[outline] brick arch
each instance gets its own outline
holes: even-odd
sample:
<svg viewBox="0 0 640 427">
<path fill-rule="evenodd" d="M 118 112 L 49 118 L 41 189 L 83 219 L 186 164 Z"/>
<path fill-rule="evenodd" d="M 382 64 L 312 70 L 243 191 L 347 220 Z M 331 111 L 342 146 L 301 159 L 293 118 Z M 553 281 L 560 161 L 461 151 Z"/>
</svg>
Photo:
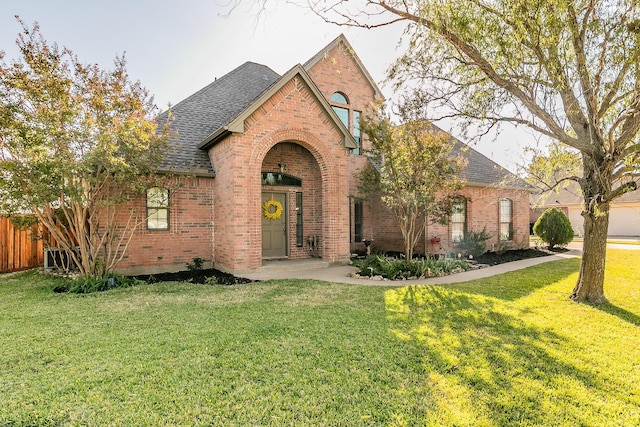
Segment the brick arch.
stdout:
<svg viewBox="0 0 640 427">
<path fill-rule="evenodd" d="M 272 132 L 262 139 L 259 144 L 254 145 L 251 156 L 251 166 L 260 169 L 263 161 L 269 151 L 277 144 L 283 142 L 293 142 L 305 148 L 312 154 L 319 166 L 323 181 L 327 180 L 327 175 L 330 171 L 328 159 L 332 158 L 331 151 L 312 134 L 303 130 L 295 129 L 286 129 Z"/>
<path fill-rule="evenodd" d="M 309 151 L 317 164 L 320 176 L 321 187 L 322 209 L 321 214 L 324 219 L 322 227 L 322 258 L 330 262 L 345 261 L 343 257 L 348 257 L 348 238 L 346 244 L 340 240 L 348 231 L 348 191 L 345 159 L 348 153 L 346 148 L 337 144 L 333 138 L 328 141 L 322 141 L 312 133 L 299 129 L 282 129 L 270 133 L 253 143 L 249 162 L 248 173 L 251 177 L 248 191 L 248 195 L 251 200 L 259 200 L 262 189 L 260 178 L 263 162 L 270 150 L 279 143 L 288 142 L 299 145 Z M 259 203 L 254 203 L 255 213 L 249 216 L 249 222 L 254 232 L 251 239 L 251 243 L 255 248 L 261 242 L 260 210 Z M 346 222 L 346 227 L 334 216 L 339 213 Z M 342 209 L 337 206 L 341 203 L 346 204 Z M 343 162 L 337 162 L 338 158 L 342 158 Z"/>
</svg>

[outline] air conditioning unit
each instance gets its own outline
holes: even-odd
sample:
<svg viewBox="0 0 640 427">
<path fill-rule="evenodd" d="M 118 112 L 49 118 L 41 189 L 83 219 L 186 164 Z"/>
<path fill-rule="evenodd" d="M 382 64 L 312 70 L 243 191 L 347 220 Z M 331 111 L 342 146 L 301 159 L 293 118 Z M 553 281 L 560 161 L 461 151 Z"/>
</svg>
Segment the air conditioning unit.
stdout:
<svg viewBox="0 0 640 427">
<path fill-rule="evenodd" d="M 44 269 L 54 269 L 71 270 L 77 268 L 72 258 L 68 255 L 64 249 L 56 247 L 49 247 L 44 249 Z"/>
</svg>

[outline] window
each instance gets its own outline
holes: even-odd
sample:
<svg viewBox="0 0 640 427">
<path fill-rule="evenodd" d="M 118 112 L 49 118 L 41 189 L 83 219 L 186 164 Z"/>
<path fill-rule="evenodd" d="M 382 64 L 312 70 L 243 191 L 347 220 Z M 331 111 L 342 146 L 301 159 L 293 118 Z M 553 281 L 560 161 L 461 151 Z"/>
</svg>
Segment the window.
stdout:
<svg viewBox="0 0 640 427">
<path fill-rule="evenodd" d="M 457 197 L 453 202 L 451 218 L 451 238 L 452 242 L 458 242 L 462 240 L 464 236 L 466 229 L 466 220 L 467 212 L 466 199 L 463 197 Z"/>
<path fill-rule="evenodd" d="M 332 106 L 333 109 L 342 123 L 344 124 L 347 129 L 349 129 L 349 110 L 345 108 L 336 106 Z"/>
<path fill-rule="evenodd" d="M 304 243 L 303 238 L 303 211 L 302 192 L 296 192 L 296 247 L 302 247 Z"/>
<path fill-rule="evenodd" d="M 500 240 L 512 240 L 513 236 L 513 202 L 509 199 L 500 199 L 500 210 L 499 214 L 500 218 L 500 227 L 499 231 L 500 235 Z"/>
<path fill-rule="evenodd" d="M 262 172 L 262 185 L 287 186 L 302 187 L 302 181 L 295 177 L 285 174 L 278 172 Z"/>
<path fill-rule="evenodd" d="M 339 92 L 335 92 L 331 97 L 331 102 L 348 105 L 348 103 L 347 99 L 345 95 Z"/>
<path fill-rule="evenodd" d="M 147 201 L 146 205 L 147 221 L 147 230 L 169 230 L 169 189 L 155 187 L 147 189 Z"/>
<path fill-rule="evenodd" d="M 353 111 L 353 135 L 358 147 L 353 150 L 354 155 L 361 155 L 361 140 L 360 121 L 359 123 L 361 112 L 357 111 Z"/>
<path fill-rule="evenodd" d="M 340 92 L 335 92 L 330 99 L 332 106 L 332 108 L 340 120 L 342 122 L 349 132 L 351 132 L 358 146 L 358 147 L 352 150 L 353 154 L 360 155 L 361 153 L 360 147 L 361 143 L 361 134 L 359 120 L 361 113 L 360 111 L 353 111 L 349 109 L 349 102 L 346 96 Z M 351 127 L 351 123 L 353 123 L 353 127 Z"/>
<path fill-rule="evenodd" d="M 354 204 L 354 242 L 361 242 L 363 238 L 362 232 L 363 216 L 363 201 L 356 201 Z"/>
</svg>

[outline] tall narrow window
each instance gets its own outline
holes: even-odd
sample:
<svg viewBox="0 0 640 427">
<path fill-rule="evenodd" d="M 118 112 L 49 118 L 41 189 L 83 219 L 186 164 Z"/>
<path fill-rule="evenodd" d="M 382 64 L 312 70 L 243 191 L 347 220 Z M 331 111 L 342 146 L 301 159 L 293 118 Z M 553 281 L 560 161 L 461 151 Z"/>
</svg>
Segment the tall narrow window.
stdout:
<svg viewBox="0 0 640 427">
<path fill-rule="evenodd" d="M 356 201 L 354 204 L 354 242 L 361 242 L 363 238 L 362 228 L 363 222 L 363 201 Z"/>
<path fill-rule="evenodd" d="M 357 155 L 361 155 L 361 141 L 360 118 L 361 112 L 357 111 L 353 111 L 353 135 L 358 147 L 352 150 L 353 154 Z"/>
<path fill-rule="evenodd" d="M 348 130 L 350 131 L 348 101 L 345 95 L 339 92 L 335 92 L 331 97 L 331 104 L 342 104 L 340 105 L 332 105 L 332 109 L 334 110 L 338 117 Z"/>
<path fill-rule="evenodd" d="M 301 248 L 304 244 L 303 237 L 303 211 L 302 192 L 296 192 L 296 246 Z"/>
<path fill-rule="evenodd" d="M 332 106 L 333 109 L 342 123 L 344 124 L 347 129 L 349 129 L 349 111 L 348 109 L 336 106 Z"/>
<path fill-rule="evenodd" d="M 500 218 L 500 240 L 512 240 L 513 236 L 513 202 L 509 199 L 500 199 L 500 210 L 499 214 Z"/>
<path fill-rule="evenodd" d="M 361 155 L 361 132 L 359 120 L 361 115 L 360 111 L 351 110 L 350 107 L 349 101 L 344 93 L 338 92 L 334 92 L 330 99 L 331 106 L 334 111 L 347 130 L 352 134 L 357 145 L 358 146 L 351 151 L 356 155 Z"/>
<path fill-rule="evenodd" d="M 147 229 L 152 230 L 169 230 L 169 189 L 154 187 L 147 189 L 147 201 L 146 205 L 147 221 Z"/>
<path fill-rule="evenodd" d="M 466 222 L 467 212 L 466 199 L 463 197 L 459 197 L 454 200 L 452 212 L 451 217 L 451 238 L 452 242 L 458 242 L 462 240 L 464 236 L 466 229 Z"/>
</svg>

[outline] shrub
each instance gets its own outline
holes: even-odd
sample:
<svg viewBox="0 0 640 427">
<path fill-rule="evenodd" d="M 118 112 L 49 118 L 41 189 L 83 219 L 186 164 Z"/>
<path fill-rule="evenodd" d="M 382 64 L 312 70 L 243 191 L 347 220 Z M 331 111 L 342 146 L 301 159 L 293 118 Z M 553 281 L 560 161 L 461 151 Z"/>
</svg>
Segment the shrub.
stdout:
<svg viewBox="0 0 640 427">
<path fill-rule="evenodd" d="M 361 260 L 356 260 L 352 263 L 359 268 L 359 274 L 362 276 L 381 276 L 390 280 L 399 280 L 413 278 L 423 278 L 441 276 L 457 271 L 463 271 L 467 269 L 468 265 L 465 261 L 448 258 L 416 258 L 408 261 L 403 258 L 397 258 L 378 255 L 373 255 Z"/>
<path fill-rule="evenodd" d="M 478 232 L 471 231 L 465 232 L 463 238 L 459 242 L 455 243 L 455 247 L 466 256 L 471 255 L 474 257 L 480 256 L 486 252 L 486 243 L 491 237 L 490 233 L 486 232 L 486 226 L 482 231 Z"/>
<path fill-rule="evenodd" d="M 193 263 L 186 263 L 186 266 L 188 270 L 192 272 L 199 271 L 203 269 L 204 261 L 205 260 L 199 257 L 195 257 L 194 259 L 193 257 Z"/>
<path fill-rule="evenodd" d="M 564 246 L 573 240 L 574 232 L 569 219 L 562 211 L 556 208 L 550 208 L 545 211 L 536 222 L 533 227 L 534 233 L 544 242 L 548 244 L 550 249 L 557 245 L 560 246 Z"/>
<path fill-rule="evenodd" d="M 80 277 L 70 281 L 67 286 L 59 286 L 54 289 L 54 292 L 67 292 L 81 294 L 97 292 L 118 288 L 124 288 L 134 286 L 145 282 L 143 282 L 134 278 L 118 275 L 112 275 L 108 277 L 97 278 L 93 277 L 86 278 Z"/>
</svg>

